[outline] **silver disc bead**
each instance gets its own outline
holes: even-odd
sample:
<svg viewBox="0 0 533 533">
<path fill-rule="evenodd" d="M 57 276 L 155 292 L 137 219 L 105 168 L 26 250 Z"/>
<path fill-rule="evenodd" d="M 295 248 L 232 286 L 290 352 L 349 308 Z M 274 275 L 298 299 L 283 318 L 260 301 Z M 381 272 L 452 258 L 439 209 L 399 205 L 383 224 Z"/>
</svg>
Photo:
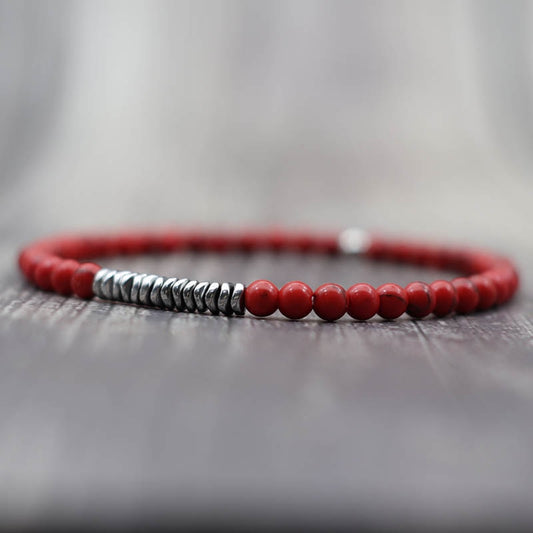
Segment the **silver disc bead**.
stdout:
<svg viewBox="0 0 533 533">
<path fill-rule="evenodd" d="M 150 299 L 150 295 L 154 284 L 158 277 L 157 275 L 150 275 L 145 276 L 142 281 L 140 286 L 139 293 L 139 303 L 146 306 L 151 306 L 152 303 Z"/>
<path fill-rule="evenodd" d="M 102 295 L 101 297 L 108 300 L 112 300 L 113 296 L 112 294 L 113 288 L 114 277 L 117 272 L 116 270 L 108 270 L 107 274 L 103 278 L 101 284 L 101 291 Z"/>
<path fill-rule="evenodd" d="M 244 311 L 245 307 L 244 304 L 244 300 L 245 286 L 241 283 L 235 283 L 232 294 L 230 299 L 230 303 L 232 311 L 237 315 L 244 315 Z"/>
<path fill-rule="evenodd" d="M 100 298 L 103 298 L 101 288 L 103 279 L 109 271 L 107 268 L 102 268 L 96 273 L 94 278 L 93 281 L 92 288 L 94 295 Z"/>
<path fill-rule="evenodd" d="M 211 282 L 205 294 L 204 300 L 207 308 L 214 315 L 220 314 L 217 303 L 220 290 L 220 284 L 217 282 Z"/>
<path fill-rule="evenodd" d="M 171 288 L 172 297 L 174 301 L 174 305 L 178 311 L 183 311 L 185 308 L 185 304 L 183 298 L 183 291 L 185 287 L 189 281 L 187 278 L 181 278 L 174 283 Z"/>
<path fill-rule="evenodd" d="M 112 288 L 112 299 L 116 301 L 122 301 L 121 292 L 121 288 L 120 284 L 123 277 L 132 273 L 128 271 L 117 271 L 113 277 Z"/>
<path fill-rule="evenodd" d="M 155 281 L 152 287 L 149 298 L 153 306 L 158 307 L 164 307 L 163 301 L 161 295 L 161 289 L 163 285 L 166 280 L 164 277 L 158 276 Z"/>
<path fill-rule="evenodd" d="M 126 274 L 121 277 L 119 281 L 120 293 L 120 300 L 127 303 L 131 303 L 131 291 L 134 278 L 138 274 L 131 272 Z"/>
<path fill-rule="evenodd" d="M 161 287 L 160 294 L 162 303 L 164 308 L 170 309 L 174 306 L 174 302 L 172 296 L 172 287 L 177 280 L 177 278 L 167 278 Z"/>
<path fill-rule="evenodd" d="M 232 314 L 231 302 L 231 298 L 233 286 L 229 283 L 225 282 L 221 284 L 221 287 L 217 302 L 217 306 L 220 312 L 228 316 Z"/>
<path fill-rule="evenodd" d="M 141 273 L 135 275 L 133 279 L 130 295 L 130 302 L 134 304 L 140 304 L 139 295 L 142 282 L 147 275 L 148 274 Z"/>
<path fill-rule="evenodd" d="M 193 296 L 197 311 L 203 313 L 207 310 L 207 306 L 205 300 L 205 296 L 208 288 L 210 284 L 209 282 L 199 282 L 196 286 L 193 291 Z"/>
<path fill-rule="evenodd" d="M 194 296 L 193 292 L 198 282 L 197 280 L 191 280 L 184 286 L 182 295 L 186 310 L 193 313 L 196 309 L 196 305 L 194 300 Z"/>
</svg>

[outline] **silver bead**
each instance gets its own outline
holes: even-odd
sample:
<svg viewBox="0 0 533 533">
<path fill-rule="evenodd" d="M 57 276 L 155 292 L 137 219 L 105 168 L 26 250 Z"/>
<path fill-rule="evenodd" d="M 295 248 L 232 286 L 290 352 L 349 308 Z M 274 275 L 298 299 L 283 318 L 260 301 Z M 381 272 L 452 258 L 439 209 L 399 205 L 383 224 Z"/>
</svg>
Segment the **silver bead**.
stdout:
<svg viewBox="0 0 533 533">
<path fill-rule="evenodd" d="M 230 283 L 224 282 L 221 285 L 221 287 L 217 302 L 217 306 L 220 312 L 228 316 L 232 314 L 231 303 L 231 298 L 233 286 Z"/>
<path fill-rule="evenodd" d="M 134 304 L 140 304 L 139 295 L 140 289 L 142 282 L 147 275 L 147 274 L 142 273 L 134 275 L 136 276 L 133 279 L 132 285 L 130 293 L 130 302 Z"/>
<path fill-rule="evenodd" d="M 163 307 L 170 309 L 174 306 L 174 302 L 172 296 L 172 287 L 177 280 L 177 278 L 167 278 L 161 287 L 160 294 L 163 305 Z"/>
<path fill-rule="evenodd" d="M 220 284 L 217 282 L 211 282 L 205 294 L 204 300 L 207 308 L 211 313 L 215 315 L 219 314 L 219 310 L 217 304 L 218 298 L 220 291 Z"/>
<path fill-rule="evenodd" d="M 112 295 L 114 276 L 118 271 L 115 270 L 109 270 L 103 278 L 101 282 L 101 294 L 103 299 L 112 300 Z"/>
<path fill-rule="evenodd" d="M 197 280 L 191 280 L 184 286 L 182 295 L 184 304 L 186 309 L 191 312 L 194 312 L 196 308 L 196 304 L 195 304 L 193 292 L 198 282 Z"/>
<path fill-rule="evenodd" d="M 183 298 L 183 290 L 186 285 L 189 281 L 187 278 L 181 278 L 176 281 L 172 286 L 171 291 L 175 306 L 178 311 L 181 311 L 185 309 L 185 304 Z"/>
<path fill-rule="evenodd" d="M 132 303 L 131 298 L 131 291 L 134 279 L 137 273 L 131 273 L 126 274 L 121 277 L 119 282 L 120 292 L 120 300 L 127 303 Z"/>
<path fill-rule="evenodd" d="M 205 295 L 210 283 L 208 282 L 199 282 L 194 289 L 193 294 L 194 301 L 196 305 L 196 311 L 203 313 L 207 310 L 207 306 L 205 300 Z"/>
<path fill-rule="evenodd" d="M 116 301 L 122 301 L 121 295 L 120 284 L 123 277 L 132 273 L 128 271 L 117 271 L 113 277 L 112 288 L 112 299 Z"/>
<path fill-rule="evenodd" d="M 96 273 L 94 278 L 93 281 L 92 288 L 93 292 L 97 297 L 102 298 L 101 286 L 103 278 L 106 276 L 109 271 L 107 268 L 102 268 Z"/>
<path fill-rule="evenodd" d="M 150 294 L 153 286 L 158 276 L 149 274 L 144 277 L 141 284 L 139 291 L 139 303 L 142 305 L 149 306 L 153 305 L 150 299 Z"/>
<path fill-rule="evenodd" d="M 370 245 L 370 235 L 365 231 L 359 228 L 347 228 L 338 235 L 337 242 L 340 251 L 345 254 L 360 254 L 366 252 Z"/>
<path fill-rule="evenodd" d="M 232 311 L 237 315 L 244 315 L 244 298 L 245 286 L 241 283 L 235 283 L 232 295 L 231 296 L 230 303 Z"/>
<path fill-rule="evenodd" d="M 157 307 L 164 307 L 163 301 L 161 295 L 161 289 L 163 285 L 166 280 L 164 277 L 158 276 L 155 281 L 152 287 L 149 298 L 152 304 Z"/>
</svg>

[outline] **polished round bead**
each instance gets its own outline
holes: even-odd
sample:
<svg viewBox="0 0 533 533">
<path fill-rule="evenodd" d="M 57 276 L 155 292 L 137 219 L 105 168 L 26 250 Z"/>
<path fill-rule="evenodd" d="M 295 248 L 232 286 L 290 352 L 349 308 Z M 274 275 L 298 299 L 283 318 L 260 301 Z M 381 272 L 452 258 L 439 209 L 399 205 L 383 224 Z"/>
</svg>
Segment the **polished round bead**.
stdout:
<svg viewBox="0 0 533 533">
<path fill-rule="evenodd" d="M 499 270 L 494 269 L 483 273 L 483 277 L 484 276 L 492 280 L 496 287 L 497 293 L 497 298 L 496 303 L 500 305 L 506 302 L 509 298 L 511 292 L 511 288 L 503 273 Z"/>
<path fill-rule="evenodd" d="M 71 282 L 71 287 L 74 294 L 81 298 L 87 299 L 93 297 L 94 295 L 92 286 L 95 275 L 101 268 L 100 266 L 94 263 L 81 263 L 73 274 Z"/>
<path fill-rule="evenodd" d="M 73 275 L 80 265 L 76 260 L 68 259 L 60 262 L 53 268 L 51 276 L 51 284 L 54 291 L 63 295 L 70 295 L 72 291 L 71 283 Z"/>
<path fill-rule="evenodd" d="M 36 269 L 40 262 L 47 258 L 51 257 L 51 254 L 37 248 L 29 248 L 22 252 L 19 257 L 19 265 L 27 280 L 32 283 L 35 283 L 34 274 Z"/>
<path fill-rule="evenodd" d="M 458 304 L 457 302 L 456 312 L 462 314 L 470 313 L 476 309 L 479 301 L 479 294 L 474 284 L 468 278 L 455 278 L 452 282 L 457 292 Z"/>
<path fill-rule="evenodd" d="M 399 317 L 407 310 L 408 298 L 406 291 L 398 285 L 393 283 L 388 283 L 378 287 L 377 292 L 380 302 L 378 314 L 383 318 L 391 320 Z"/>
<path fill-rule="evenodd" d="M 246 287 L 245 294 L 245 305 L 247 310 L 253 315 L 263 317 L 273 314 L 278 308 L 279 289 L 274 284 L 267 280 L 256 280 Z"/>
<path fill-rule="evenodd" d="M 378 312 L 380 304 L 380 299 L 375 289 L 370 285 L 366 283 L 357 283 L 349 288 L 346 292 L 347 306 L 347 313 L 353 318 L 359 320 L 366 320 L 371 318 Z"/>
<path fill-rule="evenodd" d="M 313 309 L 318 316 L 324 320 L 331 321 L 337 320 L 345 314 L 346 310 L 346 296 L 344 288 L 338 284 L 330 283 L 322 285 L 315 290 L 313 302 Z"/>
<path fill-rule="evenodd" d="M 451 282 L 444 280 L 437 280 L 429 284 L 435 295 L 435 308 L 434 306 L 433 314 L 438 317 L 443 317 L 455 311 L 458 302 L 456 290 L 454 286 Z"/>
<path fill-rule="evenodd" d="M 50 256 L 46 257 L 39 262 L 36 267 L 33 274 L 34 282 L 40 289 L 48 291 L 52 290 L 51 277 L 52 272 L 55 267 L 63 260 L 56 256 Z"/>
<path fill-rule="evenodd" d="M 495 283 L 489 278 L 482 275 L 474 275 L 469 278 L 476 288 L 479 296 L 479 300 L 477 306 L 477 310 L 485 310 L 490 308 L 495 305 L 497 298 L 497 289 Z"/>
<path fill-rule="evenodd" d="M 282 314 L 288 318 L 293 319 L 299 319 L 305 317 L 312 311 L 313 305 L 313 291 L 308 285 L 300 281 L 293 281 L 284 285 L 279 292 L 279 309 Z"/>
<path fill-rule="evenodd" d="M 418 318 L 422 318 L 427 316 L 432 313 L 435 307 L 436 301 L 435 295 L 433 289 L 427 284 L 419 281 L 408 284 L 405 288 L 408 298 L 407 312 L 411 317 Z"/>
</svg>

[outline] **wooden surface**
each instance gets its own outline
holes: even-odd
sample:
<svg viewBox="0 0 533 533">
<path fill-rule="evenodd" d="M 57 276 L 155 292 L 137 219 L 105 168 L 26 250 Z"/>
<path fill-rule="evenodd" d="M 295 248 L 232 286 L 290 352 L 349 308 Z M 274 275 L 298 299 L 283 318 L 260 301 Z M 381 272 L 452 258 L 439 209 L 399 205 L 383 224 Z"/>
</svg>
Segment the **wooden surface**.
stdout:
<svg viewBox="0 0 533 533">
<path fill-rule="evenodd" d="M 494 520 L 533 521 L 533 291 L 532 287 L 530 107 L 527 76 L 526 16 L 521 3 L 502 3 L 487 9 L 468 3 L 180 3 L 0 3 L 0 112 L 4 118 L 0 124 L 0 505 L 5 519 L 37 521 L 47 517 L 128 520 L 167 516 L 196 519 L 273 520 L 282 516 L 309 520 L 353 520 L 374 525 L 457 524 Z M 295 324 L 276 316 L 264 320 L 188 315 L 42 294 L 23 283 L 15 267 L 16 250 L 29 240 L 57 231 L 169 223 L 218 225 L 275 224 L 332 228 L 354 225 L 491 247 L 518 259 L 524 285 L 515 303 L 475 316 L 444 319 L 324 323 L 313 318 Z M 265 276 L 279 283 L 298 278 L 316 286 L 319 282 L 402 282 L 435 277 L 438 273 L 354 260 L 291 256 L 188 255 L 111 261 L 107 264 L 167 274 L 246 281 Z M 497 80 L 511 79 L 513 103 Z"/>
</svg>

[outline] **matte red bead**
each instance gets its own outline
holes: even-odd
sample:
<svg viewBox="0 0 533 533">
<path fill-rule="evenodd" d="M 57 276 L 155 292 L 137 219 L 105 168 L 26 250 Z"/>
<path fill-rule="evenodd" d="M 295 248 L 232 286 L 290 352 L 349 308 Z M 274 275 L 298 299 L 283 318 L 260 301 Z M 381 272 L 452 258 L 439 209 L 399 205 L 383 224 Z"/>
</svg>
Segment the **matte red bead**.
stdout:
<svg viewBox="0 0 533 533">
<path fill-rule="evenodd" d="M 305 317 L 312 311 L 313 305 L 313 291 L 308 285 L 300 281 L 293 281 L 284 285 L 279 292 L 279 309 L 284 316 L 291 319 L 299 319 Z"/>
<path fill-rule="evenodd" d="M 355 319 L 362 320 L 366 320 L 371 318 L 378 312 L 380 304 L 380 299 L 375 289 L 370 285 L 366 283 L 359 283 L 352 286 L 346 291 L 347 305 L 347 311 L 349 315 Z"/>
<path fill-rule="evenodd" d="M 453 284 L 446 280 L 436 280 L 430 284 L 431 287 L 435 295 L 435 307 L 432 313 L 438 317 L 443 317 L 455 311 L 458 302 L 456 290 Z"/>
<path fill-rule="evenodd" d="M 482 275 L 474 275 L 469 278 L 476 288 L 479 296 L 479 299 L 477 307 L 478 310 L 485 310 L 494 306 L 497 300 L 497 289 L 495 283 L 489 278 Z"/>
<path fill-rule="evenodd" d="M 51 284 L 54 291 L 63 295 L 68 295 L 72 293 L 71 281 L 75 271 L 79 268 L 79 263 L 76 261 L 71 259 L 67 259 L 62 261 L 53 268 L 51 276 Z"/>
<path fill-rule="evenodd" d="M 267 280 L 256 280 L 246 287 L 245 292 L 245 305 L 247 310 L 254 315 L 262 317 L 273 314 L 278 308 L 279 290 L 273 283 Z"/>
<path fill-rule="evenodd" d="M 436 302 L 435 294 L 433 290 L 428 284 L 421 282 L 412 282 L 405 287 L 405 290 L 408 296 L 408 300 L 407 313 L 414 318 L 422 318 L 427 316 L 433 312 Z"/>
<path fill-rule="evenodd" d="M 497 269 L 493 269 L 483 273 L 484 276 L 492 280 L 496 286 L 497 292 L 497 304 L 500 305 L 508 300 L 511 292 L 511 288 L 508 282 L 505 277 L 501 271 Z"/>
<path fill-rule="evenodd" d="M 345 314 L 346 310 L 346 296 L 344 288 L 338 284 L 328 283 L 322 285 L 315 290 L 313 304 L 313 309 L 318 316 L 324 320 L 331 321 L 337 320 Z"/>
<path fill-rule="evenodd" d="M 100 266 L 94 263 L 81 263 L 72 276 L 71 283 L 72 292 L 79 297 L 86 299 L 94 297 L 92 286 L 95 275 L 101 268 Z"/>
<path fill-rule="evenodd" d="M 50 257 L 52 255 L 50 253 L 36 247 L 25 249 L 19 256 L 19 265 L 22 271 L 26 278 L 29 282 L 34 283 L 34 273 L 39 263 L 46 258 Z"/>
<path fill-rule="evenodd" d="M 52 290 L 51 277 L 52 271 L 57 265 L 63 261 L 62 259 L 56 256 L 49 256 L 42 259 L 35 269 L 33 277 L 36 285 L 41 289 L 47 291 Z"/>
<path fill-rule="evenodd" d="M 399 317 L 407 310 L 408 298 L 406 291 L 398 285 L 393 283 L 388 283 L 378 287 L 377 292 L 380 300 L 380 304 L 378 313 L 382 318 L 389 319 L 394 319 Z"/>
<path fill-rule="evenodd" d="M 474 284 L 467 278 L 458 278 L 452 281 L 452 283 L 456 289 L 458 301 L 456 311 L 458 313 L 464 314 L 469 313 L 475 310 L 479 301 L 479 294 Z"/>
</svg>

